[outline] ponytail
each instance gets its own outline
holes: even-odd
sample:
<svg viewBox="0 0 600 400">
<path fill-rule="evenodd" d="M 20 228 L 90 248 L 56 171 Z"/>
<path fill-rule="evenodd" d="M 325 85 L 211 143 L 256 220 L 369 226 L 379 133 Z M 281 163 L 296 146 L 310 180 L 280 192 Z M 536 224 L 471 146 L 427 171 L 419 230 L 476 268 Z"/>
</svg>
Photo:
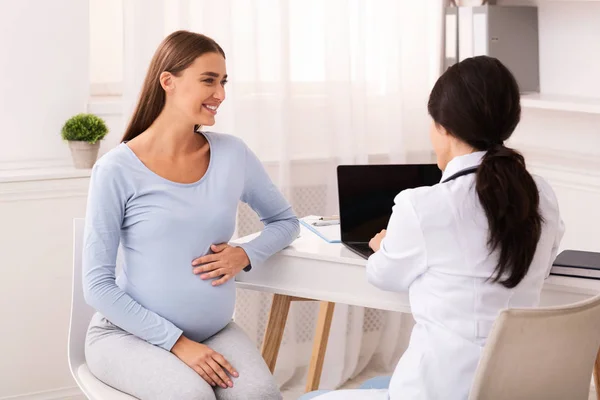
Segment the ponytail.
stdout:
<svg viewBox="0 0 600 400">
<path fill-rule="evenodd" d="M 489 226 L 488 246 L 491 253 L 498 251 L 498 261 L 492 281 L 497 282 L 508 288 L 513 288 L 519 284 L 526 274 L 533 259 L 541 233 L 543 219 L 539 211 L 539 195 L 536 183 L 527 170 L 523 156 L 518 152 L 501 144 L 496 144 L 490 148 L 484 157 L 478 169 L 476 179 L 476 191 L 487 218 Z"/>
</svg>

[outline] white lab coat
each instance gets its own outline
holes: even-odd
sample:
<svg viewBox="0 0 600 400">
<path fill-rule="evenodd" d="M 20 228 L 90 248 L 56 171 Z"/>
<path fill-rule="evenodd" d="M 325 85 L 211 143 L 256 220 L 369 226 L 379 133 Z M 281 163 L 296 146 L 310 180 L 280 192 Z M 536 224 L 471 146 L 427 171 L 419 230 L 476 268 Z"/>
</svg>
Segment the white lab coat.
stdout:
<svg viewBox="0 0 600 400">
<path fill-rule="evenodd" d="M 408 348 L 397 365 L 391 381 L 389 396 L 390 400 L 466 400 L 482 350 L 498 312 L 508 307 L 530 307 L 538 305 L 543 282 L 548 275 L 564 230 L 554 192 L 542 178 L 534 177 L 540 193 L 540 210 L 544 220 L 542 232 L 536 253 L 526 276 L 518 286 L 511 290 L 486 280 L 493 275 L 497 260 L 497 254 L 490 256 L 487 245 L 488 223 L 475 190 L 475 173 L 445 183 L 401 192 L 396 198 L 386 237 L 382 242 L 380 250 L 368 259 L 367 276 L 370 283 L 386 291 L 409 291 L 412 312 L 416 322 Z M 388 399 L 387 391 L 364 391 L 334 391 L 318 397 L 319 400 Z M 485 152 L 477 152 L 454 158 L 444 171 L 442 181 L 460 171 L 479 164 Z"/>
</svg>

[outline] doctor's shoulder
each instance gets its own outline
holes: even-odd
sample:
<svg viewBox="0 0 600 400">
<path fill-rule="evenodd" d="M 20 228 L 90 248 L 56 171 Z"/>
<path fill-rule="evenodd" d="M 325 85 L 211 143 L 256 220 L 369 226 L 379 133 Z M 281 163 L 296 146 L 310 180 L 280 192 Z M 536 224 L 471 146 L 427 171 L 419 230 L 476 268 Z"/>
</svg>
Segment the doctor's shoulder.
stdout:
<svg viewBox="0 0 600 400">
<path fill-rule="evenodd" d="M 542 209 L 544 214 L 559 214 L 559 206 L 557 197 L 554 190 L 547 180 L 540 176 L 539 175 L 531 174 L 538 189 L 540 209 Z"/>
<path fill-rule="evenodd" d="M 433 206 L 437 209 L 446 207 L 441 204 L 446 204 L 445 195 L 446 192 L 440 184 L 437 184 L 432 186 L 424 186 L 410 189 L 406 189 L 402 191 L 395 197 L 394 202 L 397 206 L 406 206 L 410 205 L 418 214 L 421 214 L 420 210 L 430 210 Z"/>
</svg>

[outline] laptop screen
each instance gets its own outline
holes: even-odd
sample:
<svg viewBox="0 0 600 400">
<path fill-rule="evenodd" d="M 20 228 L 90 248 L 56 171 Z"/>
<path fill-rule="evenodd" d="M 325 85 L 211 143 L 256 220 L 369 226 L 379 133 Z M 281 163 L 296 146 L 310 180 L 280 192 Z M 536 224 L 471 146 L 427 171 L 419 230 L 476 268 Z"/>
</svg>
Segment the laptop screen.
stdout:
<svg viewBox="0 0 600 400">
<path fill-rule="evenodd" d="M 341 240 L 346 243 L 357 242 L 367 242 L 376 234 L 387 227 L 394 203 L 394 199 L 401 190 L 423 186 L 431 186 L 439 183 L 442 173 L 435 164 L 404 164 L 402 165 L 341 165 L 337 167 L 338 191 L 340 219 Z"/>
</svg>

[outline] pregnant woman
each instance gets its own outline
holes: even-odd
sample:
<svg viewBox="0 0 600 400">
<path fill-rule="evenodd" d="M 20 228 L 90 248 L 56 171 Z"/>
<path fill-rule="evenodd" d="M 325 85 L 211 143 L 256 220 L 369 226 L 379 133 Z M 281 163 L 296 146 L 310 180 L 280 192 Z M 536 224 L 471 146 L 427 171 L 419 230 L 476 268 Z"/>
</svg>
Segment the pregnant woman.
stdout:
<svg viewBox="0 0 600 400">
<path fill-rule="evenodd" d="M 99 312 L 91 320 L 86 342 L 86 359 L 92 373 L 106 384 L 140 399 L 180 400 L 193 399 L 282 399 L 278 387 L 255 345 L 232 320 L 235 302 L 234 277 L 243 270 L 258 269 L 263 261 L 291 243 L 299 234 L 299 223 L 290 206 L 269 178 L 259 160 L 241 140 L 232 136 L 203 131 L 200 127 L 213 125 L 219 107 L 225 98 L 224 88 L 227 78 L 224 52 L 214 40 L 196 33 L 178 31 L 167 37 L 160 45 L 151 61 L 138 103 L 120 145 L 99 159 L 93 170 L 88 197 L 83 256 L 83 284 L 86 301 Z M 258 238 L 237 247 L 227 245 L 234 232 L 237 207 L 240 200 L 251 205 L 266 226 Z M 117 278 L 115 273 L 119 246 L 123 257 L 122 271 Z"/>
</svg>

